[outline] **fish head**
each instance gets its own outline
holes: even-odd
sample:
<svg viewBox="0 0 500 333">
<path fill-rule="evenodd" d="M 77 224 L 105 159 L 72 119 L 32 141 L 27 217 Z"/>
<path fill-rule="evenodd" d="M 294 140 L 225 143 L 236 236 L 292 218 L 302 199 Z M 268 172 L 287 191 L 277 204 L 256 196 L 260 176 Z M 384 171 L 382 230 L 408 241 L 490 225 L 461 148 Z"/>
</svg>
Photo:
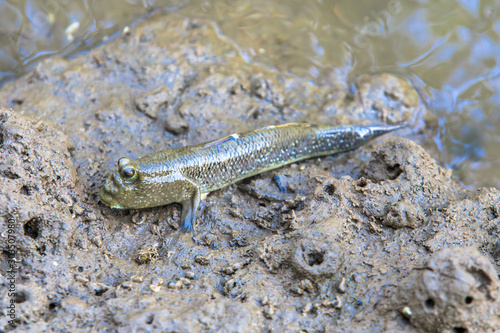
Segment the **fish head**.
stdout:
<svg viewBox="0 0 500 333">
<path fill-rule="evenodd" d="M 119 209 L 134 209 L 152 207 L 164 205 L 174 202 L 181 202 L 182 198 L 182 186 L 179 191 L 179 182 L 182 182 L 183 178 L 176 170 L 169 170 L 165 167 L 152 166 L 150 163 L 142 163 L 141 159 L 133 160 L 123 157 L 118 160 L 118 170 L 110 176 L 100 190 L 99 195 L 101 202 L 112 208 Z"/>
</svg>

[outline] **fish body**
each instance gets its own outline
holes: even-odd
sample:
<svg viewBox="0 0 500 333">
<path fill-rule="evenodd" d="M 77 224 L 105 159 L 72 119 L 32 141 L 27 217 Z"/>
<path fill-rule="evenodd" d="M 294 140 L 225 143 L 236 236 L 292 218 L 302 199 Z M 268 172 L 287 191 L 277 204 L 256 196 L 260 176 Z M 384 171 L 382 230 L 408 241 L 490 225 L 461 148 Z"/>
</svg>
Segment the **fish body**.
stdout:
<svg viewBox="0 0 500 333">
<path fill-rule="evenodd" d="M 118 162 L 118 169 L 106 182 L 99 192 L 101 201 L 112 208 L 127 208 L 134 209 L 160 206 L 176 202 L 183 204 L 182 217 L 182 230 L 194 232 L 197 211 L 202 194 L 222 188 L 254 175 L 308 158 L 350 151 L 381 135 L 405 127 L 400 125 L 382 127 L 376 126 L 361 127 L 357 126 L 341 126 L 337 127 L 319 126 L 303 123 L 293 123 L 282 125 L 265 127 L 260 129 L 239 134 L 233 134 L 220 139 L 190 146 L 168 149 L 154 153 L 135 159 L 121 158 Z"/>
</svg>

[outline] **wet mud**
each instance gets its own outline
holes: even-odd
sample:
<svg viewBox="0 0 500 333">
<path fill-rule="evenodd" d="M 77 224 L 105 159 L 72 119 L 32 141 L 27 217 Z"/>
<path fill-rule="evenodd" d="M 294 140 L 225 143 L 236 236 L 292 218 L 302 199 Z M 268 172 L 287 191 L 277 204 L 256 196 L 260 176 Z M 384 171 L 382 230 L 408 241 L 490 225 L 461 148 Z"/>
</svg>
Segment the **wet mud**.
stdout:
<svg viewBox="0 0 500 333">
<path fill-rule="evenodd" d="M 388 74 L 363 75 L 343 83 L 332 77 L 319 84 L 242 61 L 238 50 L 217 35 L 210 23 L 173 14 L 168 17 L 154 15 L 119 38 L 82 56 L 68 60 L 53 58 L 39 64 L 32 72 L 0 89 L 0 200 L 1 254 L 0 331 L 112 332 L 209 331 L 238 332 L 296 331 L 315 332 L 494 332 L 500 330 L 498 265 L 500 258 L 500 192 L 494 187 L 468 191 L 417 143 L 424 139 L 429 119 L 415 89 L 407 80 Z M 140 210 L 111 210 L 98 202 L 98 190 L 121 156 L 137 157 L 161 149 L 202 142 L 235 132 L 288 122 L 304 122 L 332 124 L 391 124 L 410 122 L 412 127 L 377 140 L 353 152 L 309 160 L 268 172 L 210 194 L 200 205 L 196 238 L 186 235 L 178 236 L 180 205 Z M 9 296 L 11 258 L 19 269 L 15 274 L 16 297 Z M 7 309 L 12 299 L 16 310 L 13 323 Z M 15 248 L 9 247 L 9 235 L 15 235 Z"/>
</svg>

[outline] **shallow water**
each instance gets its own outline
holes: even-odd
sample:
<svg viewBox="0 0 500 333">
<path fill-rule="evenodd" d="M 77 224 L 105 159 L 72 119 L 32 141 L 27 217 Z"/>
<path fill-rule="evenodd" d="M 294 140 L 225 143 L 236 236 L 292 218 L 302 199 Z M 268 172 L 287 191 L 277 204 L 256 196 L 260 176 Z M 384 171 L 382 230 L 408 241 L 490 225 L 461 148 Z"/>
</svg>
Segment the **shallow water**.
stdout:
<svg viewBox="0 0 500 333">
<path fill-rule="evenodd" d="M 42 58 L 56 54 L 68 56 L 91 48 L 111 37 L 154 8 L 179 10 L 189 16 L 210 18 L 222 37 L 237 47 L 244 59 L 298 75 L 320 84 L 327 78 L 338 77 L 340 82 L 359 73 L 388 71 L 409 77 L 420 87 L 430 112 L 426 117 L 430 131 L 424 134 L 431 139 L 424 144 L 434 157 L 451 168 L 467 187 L 491 186 L 500 187 L 500 114 L 497 110 L 500 99 L 500 70 L 498 62 L 500 55 L 500 1 L 427 1 L 423 0 L 357 1 L 286 1 L 176 1 L 74 1 L 60 0 L 42 1 L 27 0 L 23 1 L 0 1 L 0 82 L 21 74 Z"/>
</svg>

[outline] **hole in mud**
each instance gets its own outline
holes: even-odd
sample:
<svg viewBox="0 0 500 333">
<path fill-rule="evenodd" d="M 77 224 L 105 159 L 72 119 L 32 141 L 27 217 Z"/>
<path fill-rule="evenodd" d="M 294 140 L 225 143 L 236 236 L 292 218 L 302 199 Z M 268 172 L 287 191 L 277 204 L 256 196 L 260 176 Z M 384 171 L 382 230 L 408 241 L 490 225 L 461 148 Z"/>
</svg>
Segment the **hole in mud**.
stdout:
<svg viewBox="0 0 500 333">
<path fill-rule="evenodd" d="M 467 304 L 471 304 L 473 301 L 473 297 L 469 296 L 465 297 L 465 303 Z"/>
<path fill-rule="evenodd" d="M 388 178 L 388 179 L 393 180 L 397 179 L 403 172 L 403 171 L 400 166 L 400 164 L 396 164 L 392 166 L 387 166 Z"/>
<path fill-rule="evenodd" d="M 310 252 L 312 253 L 307 254 L 307 262 L 309 266 L 321 265 L 324 261 L 324 253 L 316 251 Z"/>
<path fill-rule="evenodd" d="M 5 131 L 0 131 L 0 146 L 3 145 L 4 141 L 5 143 L 5 138 L 6 136 L 4 132 Z"/>
<path fill-rule="evenodd" d="M 79 272 L 83 272 L 84 271 L 84 267 L 80 266 L 79 265 L 78 270 Z"/>
<path fill-rule="evenodd" d="M 433 309 L 435 305 L 435 301 L 431 298 L 427 298 L 425 302 L 425 306 L 430 309 Z"/>
<path fill-rule="evenodd" d="M 39 223 L 40 221 L 36 218 L 34 218 L 24 224 L 23 228 L 24 230 L 24 234 L 34 239 L 38 238 L 39 234 Z"/>
<path fill-rule="evenodd" d="M 393 218 L 395 219 L 399 219 L 400 217 L 400 215 L 398 211 L 390 211 L 388 214 L 388 216 Z"/>
<path fill-rule="evenodd" d="M 261 201 L 258 205 L 261 207 L 266 207 L 266 204 L 262 202 Z"/>
<path fill-rule="evenodd" d="M 487 217 L 488 221 L 491 220 L 496 219 L 498 217 L 496 209 L 494 206 L 492 206 L 486 209 L 485 210 Z"/>
<path fill-rule="evenodd" d="M 21 187 L 20 192 L 21 194 L 29 196 L 31 193 L 31 192 L 27 186 L 25 185 Z"/>
<path fill-rule="evenodd" d="M 149 314 L 148 317 L 147 317 L 145 322 L 147 323 L 145 324 L 151 325 L 153 323 L 154 319 L 154 314 Z"/>
<path fill-rule="evenodd" d="M 41 244 L 43 245 L 39 247 L 37 247 L 37 251 L 39 254 L 44 256 L 45 254 L 46 256 L 46 251 L 47 249 L 45 244 Z"/>
<path fill-rule="evenodd" d="M 108 289 L 103 288 L 103 289 L 96 290 L 95 293 L 96 296 L 102 296 Z"/>
<path fill-rule="evenodd" d="M 23 303 L 29 299 L 29 293 L 25 291 L 21 290 L 22 291 L 17 292 L 15 297 L 14 299 L 17 304 Z"/>
<path fill-rule="evenodd" d="M 20 98 L 14 98 L 13 100 L 12 98 L 11 104 L 14 106 L 15 105 L 19 106 L 23 104 L 24 103 L 24 99 Z"/>
<path fill-rule="evenodd" d="M 258 118 L 260 114 L 260 110 L 257 108 L 251 112 L 251 115 L 253 119 L 257 119 Z"/>
<path fill-rule="evenodd" d="M 0 174 L 6 178 L 13 180 L 19 179 L 21 177 L 15 173 L 9 170 L 5 170 L 0 173 Z M 0 143 L 1 146 L 1 141 Z M 1 140 L 1 137 L 0 139 Z"/>
<path fill-rule="evenodd" d="M 50 302 L 48 307 L 49 311 L 55 311 L 58 306 L 59 308 L 59 303 L 53 302 L 51 304 Z"/>
<path fill-rule="evenodd" d="M 357 186 L 362 188 L 367 186 L 368 185 L 368 181 L 364 178 L 362 178 L 358 180 L 357 185 Z"/>
<path fill-rule="evenodd" d="M 454 327 L 453 330 L 453 332 L 460 333 L 467 333 L 468 331 L 468 329 L 463 327 Z"/>
<path fill-rule="evenodd" d="M 491 299 L 491 296 L 488 290 L 488 286 L 491 285 L 492 281 L 488 274 L 486 273 L 482 270 L 471 269 L 469 272 L 472 274 L 475 279 L 475 280 L 479 282 L 479 286 L 478 289 L 482 292 L 489 298 Z"/>
<path fill-rule="evenodd" d="M 329 195 L 333 195 L 335 192 L 336 188 L 333 184 L 329 184 L 329 185 L 324 186 L 324 191 Z"/>
</svg>

